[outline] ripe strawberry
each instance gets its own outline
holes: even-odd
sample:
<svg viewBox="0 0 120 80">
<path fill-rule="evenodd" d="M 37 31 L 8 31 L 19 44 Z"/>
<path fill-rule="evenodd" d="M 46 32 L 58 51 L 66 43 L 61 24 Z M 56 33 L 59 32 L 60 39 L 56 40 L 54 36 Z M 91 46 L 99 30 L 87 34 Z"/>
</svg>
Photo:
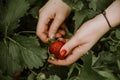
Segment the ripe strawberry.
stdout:
<svg viewBox="0 0 120 80">
<path fill-rule="evenodd" d="M 55 41 L 49 45 L 49 50 L 50 54 L 53 54 L 54 56 L 54 58 L 60 59 L 64 59 L 64 56 L 66 52 L 62 52 L 62 56 L 60 53 L 60 50 L 64 44 L 62 41 Z"/>
<path fill-rule="evenodd" d="M 14 75 L 13 73 L 13 78 L 16 80 L 20 79 L 23 75 L 20 73 L 15 73 Z"/>
</svg>

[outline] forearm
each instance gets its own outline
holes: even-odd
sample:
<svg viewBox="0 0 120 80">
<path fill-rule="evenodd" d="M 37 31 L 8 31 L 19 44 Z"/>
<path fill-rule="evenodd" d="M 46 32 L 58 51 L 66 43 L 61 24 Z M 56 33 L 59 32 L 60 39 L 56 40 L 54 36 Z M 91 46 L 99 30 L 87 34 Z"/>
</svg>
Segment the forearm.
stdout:
<svg viewBox="0 0 120 80">
<path fill-rule="evenodd" d="M 96 35 L 96 39 L 94 40 L 97 40 L 101 37 L 107 32 L 111 29 L 110 28 L 107 21 L 103 15 L 104 14 L 100 14 L 98 15 L 94 18 L 86 22 L 81 26 L 83 27 L 79 27 L 81 28 L 78 30 L 87 32 L 91 35 L 93 35 L 93 33 L 95 37 Z M 114 2 L 105 10 L 106 12 L 106 16 L 109 22 L 112 27 L 115 27 L 120 24 L 120 0 L 118 0 Z"/>
<path fill-rule="evenodd" d="M 115 27 L 120 24 L 120 0 L 117 0 L 111 4 L 105 11 L 106 11 L 106 16 L 111 26 L 111 27 Z M 107 21 L 103 15 L 104 14 L 100 14 L 98 15 L 94 18 L 91 20 L 90 21 L 92 22 L 93 26 L 96 25 L 96 27 L 93 27 L 98 29 L 95 31 L 99 31 L 96 33 L 101 32 L 98 34 L 103 35 L 108 31 L 110 30 L 110 26 L 108 25 Z"/>
<path fill-rule="evenodd" d="M 109 22 L 112 27 L 115 27 L 120 24 L 120 0 L 118 0 L 114 1 L 105 11 L 106 11 L 106 16 Z"/>
</svg>

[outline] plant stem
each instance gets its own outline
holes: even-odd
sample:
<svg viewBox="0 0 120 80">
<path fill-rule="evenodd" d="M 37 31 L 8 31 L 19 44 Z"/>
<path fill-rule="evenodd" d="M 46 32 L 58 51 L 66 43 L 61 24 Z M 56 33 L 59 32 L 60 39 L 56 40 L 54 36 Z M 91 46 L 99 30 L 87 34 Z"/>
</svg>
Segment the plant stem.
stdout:
<svg viewBox="0 0 120 80">
<path fill-rule="evenodd" d="M 25 33 L 31 33 L 35 34 L 37 32 L 33 31 L 20 31 L 22 32 L 18 32 L 18 34 Z"/>
<path fill-rule="evenodd" d="M 37 75 L 37 73 L 32 70 L 29 70 L 35 75 Z"/>
<path fill-rule="evenodd" d="M 7 34 L 8 26 L 5 26 L 5 31 L 4 38 L 6 39 L 7 38 Z"/>
<path fill-rule="evenodd" d="M 13 39 L 7 36 L 6 38 L 10 40 L 11 41 L 24 49 L 27 49 L 21 45 Z"/>
</svg>

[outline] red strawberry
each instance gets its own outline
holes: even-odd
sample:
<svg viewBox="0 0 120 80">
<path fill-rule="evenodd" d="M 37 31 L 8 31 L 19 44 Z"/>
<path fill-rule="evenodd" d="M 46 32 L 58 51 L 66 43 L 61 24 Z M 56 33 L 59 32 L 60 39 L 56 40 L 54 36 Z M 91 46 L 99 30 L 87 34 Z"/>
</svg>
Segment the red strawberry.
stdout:
<svg viewBox="0 0 120 80">
<path fill-rule="evenodd" d="M 54 54 L 54 57 L 58 59 L 63 59 L 66 52 L 65 53 L 66 49 L 63 53 L 62 51 L 62 55 L 60 54 L 60 50 L 64 44 L 62 41 L 54 41 L 54 42 L 50 44 L 49 49 L 50 54 Z"/>
<path fill-rule="evenodd" d="M 20 79 L 23 75 L 20 73 L 15 73 L 14 75 L 13 73 L 13 78 L 16 80 Z"/>
</svg>

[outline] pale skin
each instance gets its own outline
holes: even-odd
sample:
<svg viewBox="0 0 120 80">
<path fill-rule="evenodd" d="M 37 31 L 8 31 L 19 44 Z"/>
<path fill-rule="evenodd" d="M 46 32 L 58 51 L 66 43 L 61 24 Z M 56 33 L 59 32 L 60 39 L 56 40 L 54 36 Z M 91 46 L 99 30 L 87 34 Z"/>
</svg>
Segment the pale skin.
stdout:
<svg viewBox="0 0 120 80">
<path fill-rule="evenodd" d="M 76 33 L 69 39 L 61 49 L 60 52 L 61 52 L 64 48 L 67 52 L 65 56 L 67 56 L 66 58 L 62 60 L 57 59 L 53 60 L 49 60 L 48 58 L 48 62 L 57 65 L 62 66 L 66 66 L 71 64 L 78 60 L 78 59 L 82 56 L 95 45 L 98 40 L 106 33 L 110 30 L 110 28 L 106 20 L 102 14 L 100 14 L 98 15 L 92 19 L 84 23 L 80 27 Z M 51 38 L 55 36 L 56 37 L 60 38 L 65 35 L 65 31 L 64 30 L 60 30 L 58 29 L 63 23 L 66 18 L 67 18 L 71 11 L 70 7 L 61 0 L 49 0 L 45 6 L 40 10 L 39 19 L 37 27 L 37 32 L 36 32 L 38 36 L 43 42 L 47 43 L 47 41 Z M 120 0 L 116 0 L 105 10 L 106 12 L 106 16 L 108 20 L 112 27 L 115 27 L 120 24 Z M 48 26 L 48 24 L 51 19 L 53 19 L 51 26 Z"/>
</svg>

